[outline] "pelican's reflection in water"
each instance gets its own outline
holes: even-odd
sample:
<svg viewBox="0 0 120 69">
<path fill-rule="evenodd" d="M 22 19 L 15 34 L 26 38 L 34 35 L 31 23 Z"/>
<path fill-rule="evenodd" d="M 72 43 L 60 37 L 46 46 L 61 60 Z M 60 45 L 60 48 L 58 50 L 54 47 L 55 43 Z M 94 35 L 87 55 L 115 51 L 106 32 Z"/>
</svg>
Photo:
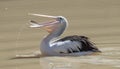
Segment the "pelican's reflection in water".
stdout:
<svg viewBox="0 0 120 69">
<path fill-rule="evenodd" d="M 65 61 L 66 60 L 61 61 L 60 57 L 51 57 L 53 58 L 49 57 L 45 57 L 47 58 L 40 58 L 40 65 L 42 69 L 73 69 L 72 64 L 71 62 Z M 59 61 L 59 59 L 60 59 L 60 60 Z"/>
<path fill-rule="evenodd" d="M 100 49 L 104 52 L 102 54 L 98 55 L 89 55 L 85 56 L 73 57 L 67 57 L 69 56 L 61 57 L 57 56 L 51 57 L 44 57 L 40 58 L 40 65 L 41 69 L 97 69 L 95 68 L 104 69 L 118 69 L 120 68 L 119 64 L 120 66 L 120 58 L 118 57 L 120 54 L 120 47 L 104 47 L 106 48 L 102 48 Z"/>
</svg>

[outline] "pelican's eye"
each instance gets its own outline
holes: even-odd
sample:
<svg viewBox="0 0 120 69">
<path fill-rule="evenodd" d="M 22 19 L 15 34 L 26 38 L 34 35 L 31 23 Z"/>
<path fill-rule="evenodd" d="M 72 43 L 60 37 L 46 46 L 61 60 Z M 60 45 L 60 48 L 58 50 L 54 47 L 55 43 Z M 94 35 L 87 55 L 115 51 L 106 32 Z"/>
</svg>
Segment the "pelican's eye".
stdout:
<svg viewBox="0 0 120 69">
<path fill-rule="evenodd" d="M 62 20 L 61 16 L 59 19 Z"/>
<path fill-rule="evenodd" d="M 63 18 L 59 17 L 58 20 L 61 24 L 63 22 Z"/>
<path fill-rule="evenodd" d="M 61 21 L 63 19 L 60 17 L 56 20 Z"/>
</svg>

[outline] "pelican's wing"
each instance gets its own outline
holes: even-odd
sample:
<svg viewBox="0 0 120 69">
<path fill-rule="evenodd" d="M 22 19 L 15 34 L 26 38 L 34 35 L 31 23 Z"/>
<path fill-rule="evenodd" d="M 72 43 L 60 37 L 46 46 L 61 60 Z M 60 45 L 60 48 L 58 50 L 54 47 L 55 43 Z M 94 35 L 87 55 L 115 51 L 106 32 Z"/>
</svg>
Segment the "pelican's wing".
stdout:
<svg viewBox="0 0 120 69">
<path fill-rule="evenodd" d="M 81 44 L 79 42 L 67 40 L 67 41 L 62 42 L 62 41 L 51 44 L 51 48 L 52 48 L 54 52 L 62 54 L 62 53 L 65 54 L 71 53 L 80 52 L 81 48 Z"/>
<path fill-rule="evenodd" d="M 57 41 L 52 44 L 51 45 L 51 49 L 52 47 L 54 51 L 58 53 L 62 53 L 60 54 L 64 53 L 65 54 L 68 53 L 66 54 L 71 53 L 85 52 L 91 51 L 92 52 L 100 52 L 98 48 L 94 46 L 92 42 L 89 41 L 87 37 L 83 36 L 78 36 L 74 35 L 76 36 L 68 36 Z"/>
</svg>

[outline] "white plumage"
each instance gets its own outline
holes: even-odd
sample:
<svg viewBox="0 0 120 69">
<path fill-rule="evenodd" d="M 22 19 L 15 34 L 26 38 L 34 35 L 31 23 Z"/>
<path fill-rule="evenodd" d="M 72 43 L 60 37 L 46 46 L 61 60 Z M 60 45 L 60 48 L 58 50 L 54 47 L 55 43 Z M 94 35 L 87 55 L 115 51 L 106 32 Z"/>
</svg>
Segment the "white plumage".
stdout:
<svg viewBox="0 0 120 69">
<path fill-rule="evenodd" d="M 77 45 L 80 49 L 82 47 L 79 45 L 82 45 L 78 42 L 73 41 L 73 42 L 69 40 L 63 42 L 62 41 L 60 42 L 58 42 L 51 44 L 51 48 L 55 48 L 53 49 L 56 53 L 61 54 L 59 53 L 68 54 L 68 50 L 67 52 L 68 48 L 72 53 L 72 50 L 71 49 L 79 51 L 79 48 L 78 50 Z"/>
</svg>

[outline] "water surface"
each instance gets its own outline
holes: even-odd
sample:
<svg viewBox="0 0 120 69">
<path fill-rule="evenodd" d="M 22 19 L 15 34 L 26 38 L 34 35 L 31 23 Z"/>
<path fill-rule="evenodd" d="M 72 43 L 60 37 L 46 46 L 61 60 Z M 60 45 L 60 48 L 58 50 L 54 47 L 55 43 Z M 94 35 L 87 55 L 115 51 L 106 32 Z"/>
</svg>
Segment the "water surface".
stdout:
<svg viewBox="0 0 120 69">
<path fill-rule="evenodd" d="M 0 62 L 0 69 L 51 69 L 97 69 L 119 69 L 120 67 L 120 1 L 118 0 L 69 0 L 71 1 L 63 0 L 13 0 L 0 0 L 0 51 L 0 55 L 1 53 Z M 44 35 L 48 35 L 46 34 L 48 33 L 43 30 L 37 29 L 32 29 L 28 27 L 29 25 L 29 20 L 31 19 L 36 20 L 40 22 L 48 20 L 48 19 L 37 17 L 33 17 L 28 15 L 28 13 L 36 13 L 52 15 L 61 15 L 67 17 L 67 18 L 69 22 L 69 26 L 62 36 L 60 37 L 63 37 L 69 35 L 84 35 L 90 37 L 90 38 L 102 52 L 101 54 L 97 55 L 93 55 L 74 57 L 66 57 L 68 56 L 62 57 L 55 57 L 57 56 L 51 57 L 32 58 L 14 59 L 10 59 L 15 57 L 15 55 L 20 54 L 30 54 L 36 51 L 39 51 L 39 45 Z"/>
</svg>

